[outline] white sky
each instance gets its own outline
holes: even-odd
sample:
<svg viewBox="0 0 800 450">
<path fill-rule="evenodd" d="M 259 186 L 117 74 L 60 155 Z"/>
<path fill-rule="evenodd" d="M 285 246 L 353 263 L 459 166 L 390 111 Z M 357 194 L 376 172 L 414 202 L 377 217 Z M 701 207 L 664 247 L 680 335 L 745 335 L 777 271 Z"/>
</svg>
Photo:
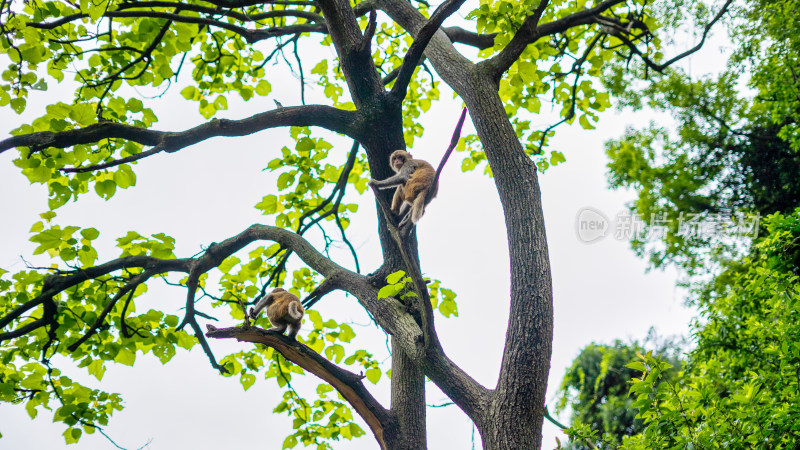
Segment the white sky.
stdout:
<svg viewBox="0 0 800 450">
<path fill-rule="evenodd" d="M 604 112 L 597 130 L 585 131 L 576 126 L 559 128 L 553 147 L 566 155 L 568 161 L 540 176 L 553 277 L 555 322 L 548 402 L 552 403 L 562 375 L 581 348 L 592 342 L 609 343 L 615 339 L 644 338 L 652 325 L 663 335 L 687 335 L 692 311 L 683 306 L 682 292 L 675 288 L 675 271 L 645 273 L 646 265 L 629 250 L 628 243 L 608 237 L 592 244 L 583 243 L 576 237 L 575 218 L 581 207 L 592 206 L 612 218 L 634 197 L 630 192 L 611 192 L 607 186 L 603 141 L 621 135 L 627 125 L 642 126 L 655 115 Z M 94 226 L 100 230 L 100 262 L 117 257 L 113 240 L 132 229 L 144 235 L 162 232 L 177 238 L 177 256 L 190 256 L 208 244 L 232 236 L 253 223 L 271 223 L 252 206 L 265 195 L 277 192 L 272 174 L 260 170 L 290 142 L 287 130 L 274 130 L 243 138 L 218 138 L 174 153 L 154 156 L 136 164 L 137 185 L 104 202 L 92 193 L 57 210 L 56 224 Z M 279 450 L 291 424 L 289 417 L 270 413 L 283 394 L 274 381 L 261 379 L 245 393 L 237 378 L 223 378 L 214 371 L 199 346 L 190 352 L 181 351 L 164 367 L 153 356 L 139 357 L 134 368 L 111 363 L 101 383 L 65 366 L 58 367 L 91 386 L 123 394 L 125 410 L 115 413 L 106 431 L 119 445 L 133 450 L 149 442 L 149 450 L 254 446 Z M 457 152 L 445 168 L 438 197 L 432 202 L 418 228 L 423 272 L 458 293 L 459 318 L 435 317 L 439 335 L 448 356 L 487 388 L 495 386 L 506 328 L 509 285 L 506 236 L 499 201 L 491 179 L 476 172 L 462 173 Z M 20 271 L 36 246 L 28 241 L 28 229 L 46 209 L 46 191 L 39 185 L 31 186 L 11 162 L 17 152 L 0 153 L 0 236 L 0 268 Z M 0 449 L 64 448 L 63 424 L 51 424 L 52 415 L 44 411 L 32 422 L 21 405 L 0 404 Z M 447 145 L 461 106 L 442 83 L 442 101 L 424 116 L 425 134 L 412 148 L 416 157 L 438 161 Z M 317 307 L 324 317 L 355 324 L 361 346 L 389 365 L 385 334 L 378 332 L 352 298 L 337 294 L 326 297 Z M 428 409 L 429 448 L 472 449 L 472 424 L 456 406 Z M 359 198 L 360 207 L 348 232 L 360 255 L 363 274 L 378 268 L 380 255 L 372 195 L 368 192 Z M 178 89 L 152 104 L 162 130 L 181 130 L 204 121 L 194 106 L 177 97 Z M 230 109 L 219 116 L 239 119 L 272 106 L 272 97 L 289 106 L 297 103 L 297 81 L 287 77 L 284 86 L 274 83 L 272 95 L 243 104 L 229 100 Z M 153 307 L 181 315 L 186 291 L 154 287 L 138 301 L 139 312 Z M 68 101 L 71 92 L 52 87 L 46 98 L 36 97 L 23 117 L 0 110 L 0 136 L 43 111 L 44 102 L 57 94 Z M 712 69 L 719 59 L 713 46 L 691 59 L 695 74 Z M 333 445 L 342 449 L 372 449 L 376 446 L 367 426 L 359 421 L 367 436 Z M 104 437 L 85 434 L 74 450 L 96 450 L 114 448 Z M 251 344 L 212 340 L 211 345 L 219 359 L 228 353 L 247 349 Z M 545 421 L 543 448 L 555 448 L 554 436 L 565 437 L 556 427 Z M 299 392 L 312 397 L 317 381 L 312 375 L 294 383 Z M 388 381 L 385 377 L 369 389 L 388 406 Z M 449 400 L 429 382 L 428 404 L 442 404 Z M 339 139 L 336 144 L 337 157 L 344 162 L 350 142 Z M 351 259 L 343 252 L 336 259 L 352 268 Z M 468 117 L 463 136 L 473 129 Z M 223 320 L 218 326 L 237 325 Z M 475 431 L 475 449 L 481 446 Z M 349 199 L 357 198 L 352 188 Z"/>
</svg>

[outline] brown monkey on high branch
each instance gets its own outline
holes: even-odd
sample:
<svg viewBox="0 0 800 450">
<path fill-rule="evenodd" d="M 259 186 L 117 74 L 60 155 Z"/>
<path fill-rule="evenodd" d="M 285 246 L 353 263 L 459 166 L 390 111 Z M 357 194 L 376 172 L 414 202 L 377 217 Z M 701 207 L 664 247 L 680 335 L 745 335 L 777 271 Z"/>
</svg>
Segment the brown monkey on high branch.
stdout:
<svg viewBox="0 0 800 450">
<path fill-rule="evenodd" d="M 390 157 L 390 165 L 396 175 L 381 181 L 372 179 L 369 183 L 379 189 L 386 189 L 396 186 L 391 208 L 401 219 L 399 226 L 403 226 L 409 219 L 416 225 L 424 213 L 426 197 L 433 184 L 436 172 L 432 166 L 424 160 L 414 159 L 411 154 L 403 150 L 395 150 Z M 435 187 L 431 198 L 435 197 L 438 186 Z"/>
<path fill-rule="evenodd" d="M 304 309 L 299 298 L 295 295 L 281 288 L 276 288 L 266 296 L 261 299 L 249 313 L 251 319 L 255 320 L 265 307 L 267 311 L 267 316 L 273 327 L 268 331 L 275 331 L 282 334 L 287 328 L 289 329 L 288 336 L 295 339 L 301 325 L 301 320 L 304 314 Z"/>
</svg>

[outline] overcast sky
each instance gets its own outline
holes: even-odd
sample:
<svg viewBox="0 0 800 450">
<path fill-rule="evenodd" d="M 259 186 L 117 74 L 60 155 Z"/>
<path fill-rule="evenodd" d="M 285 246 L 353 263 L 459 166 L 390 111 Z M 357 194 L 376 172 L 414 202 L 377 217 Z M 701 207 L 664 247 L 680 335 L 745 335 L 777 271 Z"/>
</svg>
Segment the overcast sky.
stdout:
<svg viewBox="0 0 800 450">
<path fill-rule="evenodd" d="M 675 288 L 676 274 L 673 270 L 646 272 L 646 262 L 635 257 L 626 242 L 607 237 L 587 245 L 576 234 L 576 215 L 589 206 L 613 219 L 633 197 L 633 193 L 608 190 L 603 142 L 621 135 L 627 125 L 643 126 L 656 115 L 603 112 L 597 130 L 585 131 L 577 126 L 559 128 L 552 147 L 566 154 L 567 161 L 540 176 L 553 277 L 555 324 L 548 400 L 551 404 L 564 372 L 581 348 L 592 342 L 609 343 L 616 339 L 643 339 L 652 325 L 663 335 L 688 335 L 692 311 L 683 306 L 683 292 Z M 277 193 L 273 174 L 261 170 L 290 143 L 287 130 L 273 130 L 242 138 L 213 139 L 173 154 L 155 155 L 134 166 L 138 184 L 105 202 L 92 193 L 57 210 L 56 224 L 99 228 L 100 262 L 118 257 L 113 241 L 132 229 L 144 235 L 163 232 L 177 239 L 176 255 L 191 256 L 210 243 L 230 237 L 253 223 L 273 223 L 253 207 L 264 195 Z M 255 446 L 278 450 L 291 427 L 289 417 L 270 413 L 283 394 L 274 380 L 260 380 L 246 393 L 236 378 L 222 378 L 212 369 L 200 348 L 187 352 L 180 349 L 174 359 L 164 367 L 153 356 L 139 357 L 134 368 L 111 363 L 101 383 L 64 363 L 58 367 L 89 385 L 124 395 L 125 410 L 115 413 L 106 431 L 119 445 L 133 450 L 149 442 L 149 449 Z M 508 313 L 509 276 L 507 243 L 500 203 L 491 179 L 477 172 L 461 173 L 459 154 L 455 153 L 442 174 L 438 197 L 431 203 L 418 227 L 422 271 L 457 293 L 459 318 L 436 317 L 437 332 L 449 357 L 484 386 L 494 387 L 499 370 Z M 0 153 L 0 237 L 0 268 L 19 271 L 36 246 L 28 242 L 30 227 L 46 209 L 46 191 L 39 185 L 31 186 L 12 164 L 16 151 Z M 32 422 L 21 405 L 0 404 L 0 448 L 19 449 L 62 448 L 63 424 L 51 424 L 52 415 L 44 411 Z M 316 306 L 324 316 L 353 324 L 361 345 L 383 362 L 383 370 L 390 368 L 385 334 L 375 328 L 353 298 L 332 293 Z M 425 133 L 411 149 L 416 157 L 438 162 L 446 147 L 461 107 L 443 83 L 441 99 L 424 117 Z M 348 197 L 361 205 L 347 232 L 360 253 L 362 273 L 372 272 L 380 263 L 376 216 L 371 192 L 360 196 L 351 188 Z M 455 405 L 428 409 L 429 449 L 472 447 L 474 428 Z M 156 129 L 181 130 L 203 122 L 194 104 L 184 102 L 175 91 L 151 103 L 160 120 Z M 241 118 L 271 107 L 273 97 L 287 106 L 298 104 L 297 81 L 286 75 L 282 84 L 273 82 L 273 94 L 244 104 L 229 100 L 230 108 L 219 117 Z M 69 102 L 70 90 L 51 86 L 51 91 L 32 100 L 24 116 L 0 110 L 0 135 L 42 114 L 45 102 L 57 96 Z M 154 285 L 137 303 L 140 312 L 154 307 L 180 315 L 186 291 Z M 718 51 L 712 47 L 683 65 L 698 74 L 719 62 Z M 114 448 L 104 437 L 85 434 L 74 450 L 96 450 Z M 360 439 L 334 444 L 335 449 L 375 449 L 368 427 L 358 419 L 367 435 Z M 211 340 L 211 345 L 218 358 L 253 344 Z M 545 421 L 543 448 L 555 448 L 555 435 L 564 441 L 565 435 Z M 294 383 L 299 392 L 311 396 L 318 381 L 311 375 Z M 378 385 L 367 387 L 388 406 L 388 381 L 384 376 Z M 429 382 L 428 405 L 446 404 L 448 399 Z M 350 142 L 335 138 L 335 159 L 344 161 Z M 352 269 L 351 259 L 343 252 L 333 252 L 337 260 Z M 463 135 L 473 130 L 469 117 Z M 475 447 L 480 448 L 479 436 L 474 431 Z M 218 326 L 237 325 L 223 320 Z"/>
</svg>

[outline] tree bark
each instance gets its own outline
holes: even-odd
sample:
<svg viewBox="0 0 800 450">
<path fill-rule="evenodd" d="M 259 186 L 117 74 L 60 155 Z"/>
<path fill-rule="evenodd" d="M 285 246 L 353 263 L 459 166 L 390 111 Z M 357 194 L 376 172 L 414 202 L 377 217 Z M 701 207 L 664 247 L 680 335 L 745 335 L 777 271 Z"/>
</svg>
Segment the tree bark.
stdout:
<svg viewBox="0 0 800 450">
<path fill-rule="evenodd" d="M 405 354 L 399 346 L 395 344 L 393 338 L 392 347 L 391 405 L 391 410 L 397 419 L 398 433 L 397 439 L 390 443 L 393 450 L 423 450 L 427 448 L 425 389 L 425 377 L 419 365 Z"/>
</svg>

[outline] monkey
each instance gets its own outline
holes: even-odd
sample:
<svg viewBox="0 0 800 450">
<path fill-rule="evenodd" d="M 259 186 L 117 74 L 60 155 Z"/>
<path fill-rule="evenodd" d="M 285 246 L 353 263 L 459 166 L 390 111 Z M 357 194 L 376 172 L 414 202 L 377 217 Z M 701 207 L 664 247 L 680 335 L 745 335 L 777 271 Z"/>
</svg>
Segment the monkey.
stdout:
<svg viewBox="0 0 800 450">
<path fill-rule="evenodd" d="M 424 213 L 426 197 L 433 184 L 436 172 L 432 166 L 424 160 L 414 159 L 411 154 L 403 150 L 396 150 L 390 156 L 390 165 L 396 175 L 381 181 L 372 179 L 369 183 L 379 189 L 396 188 L 392 201 L 391 210 L 402 218 L 399 226 L 403 226 L 409 219 L 416 225 Z M 437 185 L 431 198 L 435 197 L 438 190 Z"/>
<path fill-rule="evenodd" d="M 263 309 L 266 308 L 268 318 L 274 327 L 269 330 L 282 333 L 288 328 L 288 337 L 295 339 L 301 325 L 301 320 L 304 314 L 304 309 L 299 298 L 295 295 L 281 288 L 275 288 L 269 294 L 258 301 L 254 308 L 250 309 L 249 315 L 251 319 L 255 320 Z"/>
</svg>

